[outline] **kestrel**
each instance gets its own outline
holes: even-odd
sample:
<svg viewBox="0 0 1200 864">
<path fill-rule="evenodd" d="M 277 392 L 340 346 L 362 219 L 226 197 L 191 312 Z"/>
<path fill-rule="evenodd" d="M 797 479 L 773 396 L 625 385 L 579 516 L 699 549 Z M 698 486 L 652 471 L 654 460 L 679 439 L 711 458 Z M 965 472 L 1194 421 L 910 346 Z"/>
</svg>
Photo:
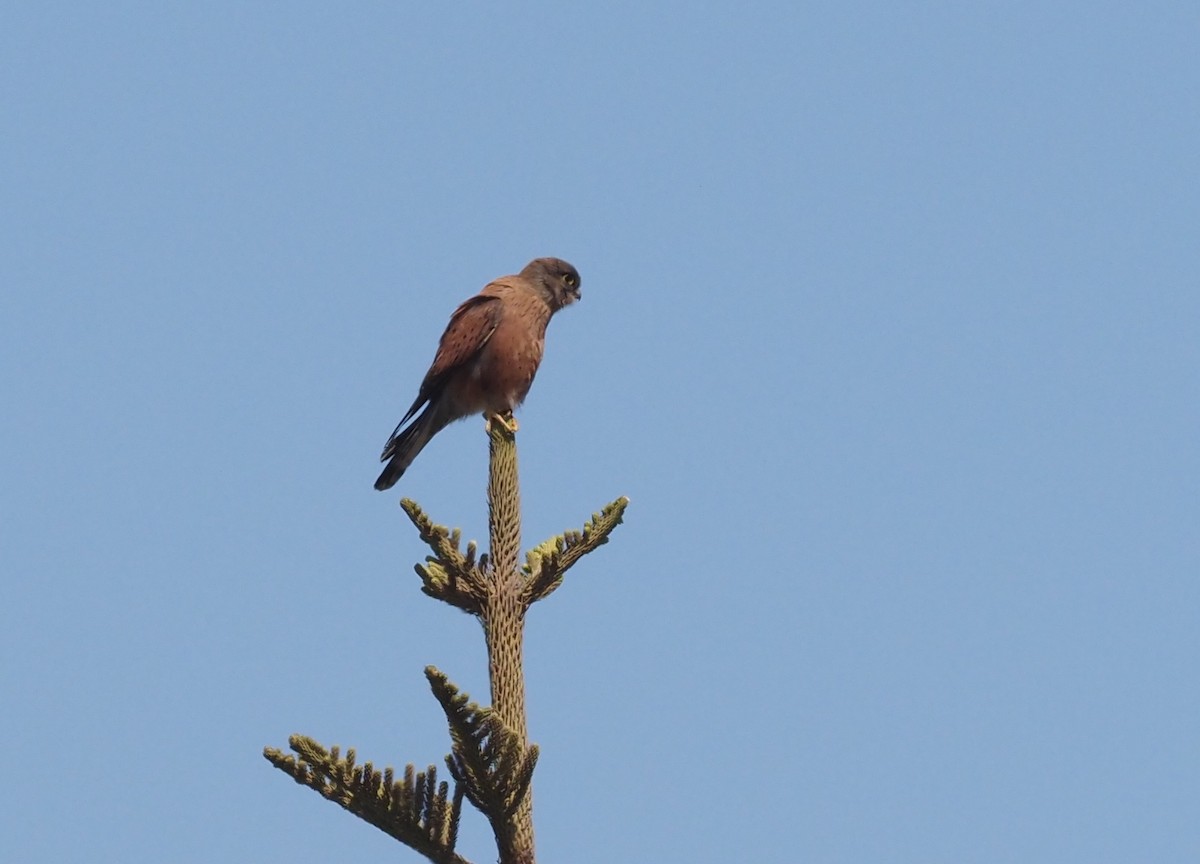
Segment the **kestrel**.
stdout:
<svg viewBox="0 0 1200 864">
<path fill-rule="evenodd" d="M 392 487 L 431 438 L 451 422 L 476 414 L 507 414 L 525 400 L 543 355 L 546 326 L 554 313 L 581 298 L 579 274 L 571 264 L 556 258 L 539 258 L 530 262 L 519 274 L 497 278 L 455 310 L 440 341 L 433 363 L 422 381 L 416 400 L 388 439 L 380 459 L 388 463 L 373 486 L 380 491 Z M 425 409 L 402 431 L 423 405 Z"/>
</svg>

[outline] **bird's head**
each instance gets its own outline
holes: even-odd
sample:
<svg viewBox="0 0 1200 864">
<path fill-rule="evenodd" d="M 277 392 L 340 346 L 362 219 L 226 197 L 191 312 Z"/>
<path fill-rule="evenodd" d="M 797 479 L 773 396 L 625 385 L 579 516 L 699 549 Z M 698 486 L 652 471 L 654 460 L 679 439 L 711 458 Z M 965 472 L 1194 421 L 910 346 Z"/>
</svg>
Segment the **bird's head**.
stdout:
<svg viewBox="0 0 1200 864">
<path fill-rule="evenodd" d="M 577 270 L 569 263 L 557 258 L 548 257 L 532 260 L 521 272 L 521 276 L 529 279 L 537 286 L 537 290 L 552 310 L 556 311 L 580 299 L 581 295 L 581 281 Z"/>
</svg>

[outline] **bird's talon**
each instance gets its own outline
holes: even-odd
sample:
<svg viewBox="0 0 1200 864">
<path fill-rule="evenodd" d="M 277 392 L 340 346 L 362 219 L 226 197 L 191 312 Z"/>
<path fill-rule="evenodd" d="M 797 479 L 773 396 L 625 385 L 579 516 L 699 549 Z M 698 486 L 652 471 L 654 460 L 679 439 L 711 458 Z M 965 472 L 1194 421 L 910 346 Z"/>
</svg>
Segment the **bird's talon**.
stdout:
<svg viewBox="0 0 1200 864">
<path fill-rule="evenodd" d="M 510 434 L 514 434 L 518 431 L 519 427 L 516 419 L 510 411 L 503 413 L 496 413 L 489 415 L 489 422 L 495 422 Z"/>
</svg>

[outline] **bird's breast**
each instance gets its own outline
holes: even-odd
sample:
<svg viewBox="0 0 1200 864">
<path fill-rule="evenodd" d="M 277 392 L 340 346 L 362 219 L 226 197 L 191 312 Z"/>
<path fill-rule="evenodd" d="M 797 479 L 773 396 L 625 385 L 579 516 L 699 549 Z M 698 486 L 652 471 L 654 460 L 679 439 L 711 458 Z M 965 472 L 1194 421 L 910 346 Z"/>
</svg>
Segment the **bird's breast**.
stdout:
<svg viewBox="0 0 1200 864">
<path fill-rule="evenodd" d="M 503 315 L 491 337 L 482 350 L 472 371 L 483 405 L 482 410 L 496 412 L 510 411 L 522 403 L 527 395 L 543 356 L 545 331 L 549 318 L 549 309 L 534 297 L 532 302 L 523 298 L 509 298 Z"/>
</svg>

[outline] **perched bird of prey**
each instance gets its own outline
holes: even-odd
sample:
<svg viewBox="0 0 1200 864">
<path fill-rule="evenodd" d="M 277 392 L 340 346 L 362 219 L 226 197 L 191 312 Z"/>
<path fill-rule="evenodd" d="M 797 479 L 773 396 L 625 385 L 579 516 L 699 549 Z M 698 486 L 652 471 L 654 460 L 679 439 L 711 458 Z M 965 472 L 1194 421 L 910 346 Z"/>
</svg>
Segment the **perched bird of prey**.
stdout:
<svg viewBox="0 0 1200 864">
<path fill-rule="evenodd" d="M 441 339 L 433 362 L 422 382 L 416 399 L 387 441 L 380 459 L 388 463 L 373 486 L 380 491 L 392 487 L 431 438 L 451 422 L 476 414 L 507 414 L 525 400 L 543 355 L 545 331 L 552 314 L 581 298 L 579 274 L 571 264 L 556 258 L 539 258 L 530 262 L 519 274 L 497 278 L 455 310 Z M 423 406 L 420 415 L 404 428 Z"/>
</svg>

